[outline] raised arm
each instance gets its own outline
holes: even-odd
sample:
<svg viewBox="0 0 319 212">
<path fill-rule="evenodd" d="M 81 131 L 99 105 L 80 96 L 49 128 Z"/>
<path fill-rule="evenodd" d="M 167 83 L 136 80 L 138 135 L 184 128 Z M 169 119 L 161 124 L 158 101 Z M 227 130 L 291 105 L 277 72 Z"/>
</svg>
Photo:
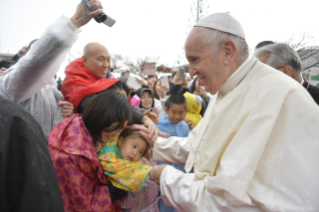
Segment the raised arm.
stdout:
<svg viewBox="0 0 319 212">
<path fill-rule="evenodd" d="M 70 19 L 64 16 L 60 18 L 50 26 L 47 29 L 41 37 L 33 44 L 31 49 L 24 57 L 19 60 L 17 64 L 8 69 L 0 78 L 0 94 L 1 94 L 19 103 L 31 97 L 47 84 L 49 83 L 56 73 L 64 60 L 67 53 L 73 44 L 77 39 L 79 32 L 79 28 L 89 22 L 93 17 L 101 12 L 101 10 L 93 12 L 87 12 L 85 19 L 82 21 L 82 14 L 83 10 L 82 5 L 80 3 L 73 17 Z M 95 8 L 102 8 L 102 6 L 98 0 L 92 0 L 91 3 Z"/>
<path fill-rule="evenodd" d="M 59 69 L 60 66 L 64 60 L 67 53 L 77 38 L 79 30 L 74 25 L 67 17 L 63 16 L 53 23 L 39 39 L 33 45 L 29 52 L 14 65 L 10 68 L 2 75 L 3 79 L 0 79 L 1 87 L 4 91 L 7 97 L 19 103 L 29 98 L 39 91 L 44 86 L 49 83 Z"/>
</svg>

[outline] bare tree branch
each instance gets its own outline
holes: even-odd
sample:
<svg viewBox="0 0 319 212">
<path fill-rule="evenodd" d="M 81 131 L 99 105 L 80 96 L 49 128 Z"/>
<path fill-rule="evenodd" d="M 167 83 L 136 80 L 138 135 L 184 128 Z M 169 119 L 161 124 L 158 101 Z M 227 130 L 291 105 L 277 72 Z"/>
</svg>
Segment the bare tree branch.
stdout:
<svg viewBox="0 0 319 212">
<path fill-rule="evenodd" d="M 113 54 L 111 57 L 111 62 L 113 70 L 114 71 L 118 72 L 122 72 L 123 65 L 120 64 L 123 63 L 123 56 L 119 54 Z"/>
<path fill-rule="evenodd" d="M 300 58 L 302 65 L 302 69 L 303 71 L 315 66 L 319 65 L 319 47 L 314 45 L 316 42 L 315 38 L 312 34 L 311 32 L 306 32 L 296 35 L 297 34 L 292 35 L 285 43 L 291 46 L 298 54 Z"/>
<path fill-rule="evenodd" d="M 297 34 L 293 34 L 285 43 L 289 45 L 296 51 L 297 51 L 304 48 L 308 46 L 310 46 L 314 45 L 315 41 L 315 39 L 311 32 L 303 32 L 305 33 Z"/>
</svg>

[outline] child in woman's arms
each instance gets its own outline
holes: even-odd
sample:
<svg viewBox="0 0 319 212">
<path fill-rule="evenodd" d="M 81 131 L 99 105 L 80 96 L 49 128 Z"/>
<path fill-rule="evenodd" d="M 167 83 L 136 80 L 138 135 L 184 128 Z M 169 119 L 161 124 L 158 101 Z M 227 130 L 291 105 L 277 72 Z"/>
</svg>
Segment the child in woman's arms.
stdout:
<svg viewBox="0 0 319 212">
<path fill-rule="evenodd" d="M 130 128 L 127 128 L 121 132 L 120 136 L 113 137 L 111 140 L 106 143 L 97 142 L 96 145 L 98 156 L 103 167 L 105 173 L 113 185 L 118 188 L 135 193 L 137 193 L 143 186 L 148 177 L 149 174 L 153 167 L 144 164 L 138 161 L 144 156 L 149 155 L 149 145 L 147 141 L 140 135 L 138 131 L 131 130 Z"/>
</svg>

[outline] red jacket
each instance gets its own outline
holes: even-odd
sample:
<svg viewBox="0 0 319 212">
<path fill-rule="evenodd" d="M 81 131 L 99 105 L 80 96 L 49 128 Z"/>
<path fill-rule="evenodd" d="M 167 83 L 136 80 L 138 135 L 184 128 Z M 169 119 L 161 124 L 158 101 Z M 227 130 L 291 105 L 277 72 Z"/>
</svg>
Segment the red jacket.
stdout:
<svg viewBox="0 0 319 212">
<path fill-rule="evenodd" d="M 65 71 L 66 77 L 63 82 L 61 91 L 65 98 L 65 100 L 71 102 L 74 106 L 74 113 L 77 113 L 78 106 L 84 98 L 93 94 L 99 93 L 107 89 L 120 80 L 113 78 L 105 78 L 99 79 L 86 67 L 85 67 L 81 57 L 74 61 L 67 66 Z"/>
</svg>

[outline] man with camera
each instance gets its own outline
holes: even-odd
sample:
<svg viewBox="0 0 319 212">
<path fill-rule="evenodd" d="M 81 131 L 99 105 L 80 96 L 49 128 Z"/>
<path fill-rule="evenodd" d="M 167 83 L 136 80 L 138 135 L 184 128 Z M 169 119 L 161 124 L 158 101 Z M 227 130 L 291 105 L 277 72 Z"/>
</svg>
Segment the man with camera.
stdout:
<svg viewBox="0 0 319 212">
<path fill-rule="evenodd" d="M 67 53 L 77 39 L 80 31 L 79 28 L 85 25 L 95 16 L 101 13 L 103 8 L 99 0 L 91 0 L 90 2 L 94 8 L 99 10 L 91 12 L 87 9 L 84 20 L 82 16 L 83 12 L 83 6 L 81 2 L 78 6 L 76 12 L 72 18 L 68 18 L 63 16 L 47 28 L 45 32 L 32 46 L 25 56 L 26 49 L 24 48 L 18 53 L 18 57 L 22 57 L 17 63 L 6 70 L 2 69 L 3 73 L 0 77 L 0 95 L 8 99 L 12 100 L 20 105 L 34 117 L 41 126 L 45 136 L 47 137 L 49 132 L 53 126 L 63 120 L 65 116 L 71 115 L 73 110 L 73 105 L 67 102 L 61 101 L 63 98 L 62 94 L 56 89 L 56 84 L 53 78 L 64 60 Z M 63 107 L 61 112 L 59 106 Z"/>
</svg>

